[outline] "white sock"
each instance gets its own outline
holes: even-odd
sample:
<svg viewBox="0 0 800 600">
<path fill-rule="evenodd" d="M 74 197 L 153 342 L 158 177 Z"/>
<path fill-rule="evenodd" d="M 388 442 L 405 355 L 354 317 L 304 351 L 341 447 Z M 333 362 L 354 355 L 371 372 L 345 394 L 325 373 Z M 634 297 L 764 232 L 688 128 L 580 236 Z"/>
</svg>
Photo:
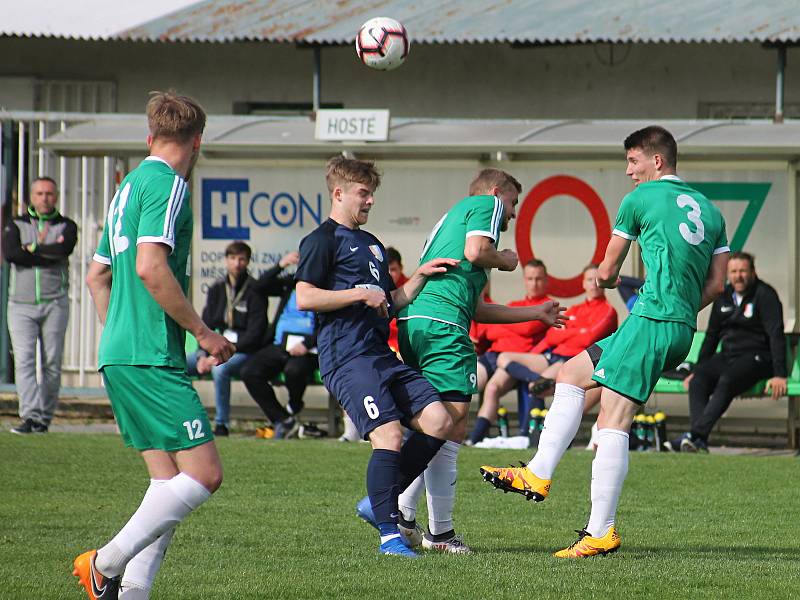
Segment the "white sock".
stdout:
<svg viewBox="0 0 800 600">
<path fill-rule="evenodd" d="M 434 535 L 448 532 L 453 530 L 452 514 L 455 501 L 457 470 L 457 457 L 461 445 L 452 441 L 447 441 L 440 449 L 429 464 L 424 474 L 427 497 L 430 533 Z"/>
<path fill-rule="evenodd" d="M 591 499 L 592 505 L 590 518 L 586 529 L 592 537 L 602 537 L 614 523 L 616 510 L 619 498 L 628 469 L 629 439 L 629 434 L 619 430 L 605 428 L 599 430 L 597 436 L 597 451 L 592 466 Z"/>
<path fill-rule="evenodd" d="M 343 413 L 343 420 L 344 430 L 343 437 L 350 441 L 358 441 L 360 437 L 358 430 L 353 422 L 346 413 Z"/>
<path fill-rule="evenodd" d="M 398 506 L 404 520 L 409 521 L 415 521 L 418 502 L 422 492 L 425 488 L 424 472 L 414 480 L 398 498 Z"/>
<path fill-rule="evenodd" d="M 150 594 L 150 590 L 129 584 L 123 584 L 120 587 L 118 598 L 120 600 L 149 600 Z"/>
<path fill-rule="evenodd" d="M 555 469 L 569 445 L 575 437 L 581 422 L 585 397 L 585 391 L 580 387 L 563 383 L 557 383 L 555 387 L 554 399 L 552 405 L 545 418 L 536 454 L 529 463 L 528 467 L 537 477 L 548 480 L 552 478 Z"/>
<path fill-rule="evenodd" d="M 202 485 L 184 473 L 180 473 L 163 484 L 149 489 L 138 509 L 126 524 L 110 542 L 98 551 L 95 561 L 96 568 L 105 576 L 114 577 L 122 573 L 126 565 L 133 557 L 163 534 L 174 527 L 210 497 L 211 493 Z"/>
<path fill-rule="evenodd" d="M 125 567 L 121 583 L 119 596 L 120 600 L 136 600 L 148 598 L 149 594 L 161 565 L 168 546 L 173 536 L 175 529 L 173 528 L 168 530 L 132 558 Z M 151 484 L 146 494 L 145 499 L 157 487 L 167 484 L 168 480 L 159 480 L 151 479 Z"/>
</svg>

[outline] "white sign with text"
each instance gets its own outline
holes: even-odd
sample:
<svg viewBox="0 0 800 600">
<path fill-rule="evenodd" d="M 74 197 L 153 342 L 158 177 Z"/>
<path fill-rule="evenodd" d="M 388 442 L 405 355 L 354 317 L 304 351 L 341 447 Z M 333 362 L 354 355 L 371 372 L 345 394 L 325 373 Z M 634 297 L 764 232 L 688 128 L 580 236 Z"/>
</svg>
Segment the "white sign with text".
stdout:
<svg viewBox="0 0 800 600">
<path fill-rule="evenodd" d="M 349 140 L 358 141 L 384 141 L 388 140 L 390 113 L 386 109 L 372 110 L 326 109 L 317 111 L 316 116 L 315 139 L 333 141 Z"/>
</svg>

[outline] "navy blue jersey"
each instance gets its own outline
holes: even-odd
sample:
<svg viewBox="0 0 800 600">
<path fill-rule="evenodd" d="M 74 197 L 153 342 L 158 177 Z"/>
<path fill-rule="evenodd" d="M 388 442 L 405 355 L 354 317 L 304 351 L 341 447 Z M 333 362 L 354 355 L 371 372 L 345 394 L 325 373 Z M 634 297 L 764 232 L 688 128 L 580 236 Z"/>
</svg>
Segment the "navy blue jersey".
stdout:
<svg viewBox="0 0 800 600">
<path fill-rule="evenodd" d="M 337 291 L 361 287 L 377 287 L 385 292 L 391 313 L 392 309 L 390 293 L 395 287 L 388 270 L 384 247 L 376 237 L 362 229 L 350 229 L 341 225 L 329 218 L 300 242 L 300 260 L 295 277 L 296 281 L 303 281 L 322 289 Z M 357 303 L 336 311 L 317 313 L 319 324 L 318 342 L 320 371 L 323 376 L 342 365 L 355 356 L 375 356 L 391 353 L 388 344 L 388 330 L 389 318 L 380 317 L 377 310 L 362 303 Z"/>
</svg>

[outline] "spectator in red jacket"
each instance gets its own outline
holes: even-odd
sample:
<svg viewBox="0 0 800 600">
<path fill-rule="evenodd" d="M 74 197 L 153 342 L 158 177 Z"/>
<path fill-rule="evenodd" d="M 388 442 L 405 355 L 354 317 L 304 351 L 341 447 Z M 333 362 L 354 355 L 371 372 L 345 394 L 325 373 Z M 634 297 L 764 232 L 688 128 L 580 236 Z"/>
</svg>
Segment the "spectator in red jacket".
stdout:
<svg viewBox="0 0 800 600">
<path fill-rule="evenodd" d="M 404 274 L 401 254 L 392 246 L 386 248 L 387 265 L 391 276 L 396 287 L 399 288 L 409 280 Z M 397 323 L 396 319 L 391 319 L 389 326 L 389 336 L 388 343 L 390 347 L 396 354 L 399 353 Z"/>
<path fill-rule="evenodd" d="M 548 327 L 539 321 L 510 324 L 482 324 L 478 326 L 478 339 L 489 343 L 488 350 L 478 357 L 478 389 L 484 391 L 484 396 L 473 431 L 481 439 L 486 435 L 496 414 L 499 396 L 492 396 L 487 399 L 485 387 L 494 375 L 497 367 L 497 359 L 500 354 L 508 352 L 523 353 L 531 352 L 536 344 L 542 340 Z M 533 259 L 525 264 L 523 271 L 523 282 L 526 294 L 525 298 L 510 302 L 508 306 L 533 306 L 552 300 L 546 295 L 547 281 L 547 272 L 545 264 L 541 260 Z"/>
<path fill-rule="evenodd" d="M 499 399 L 521 381 L 535 382 L 533 389 L 534 394 L 541 394 L 550 388 L 560 367 L 565 361 L 581 352 L 595 342 L 611 334 L 617 327 L 617 312 L 605 297 L 605 291 L 596 284 L 597 265 L 588 265 L 583 272 L 583 287 L 586 293 L 585 301 L 569 308 L 565 314 L 568 319 L 563 329 L 549 328 L 542 339 L 527 352 L 510 351 L 501 353 L 496 360 L 497 368 L 484 389 L 484 402 L 478 416 L 490 420 L 496 413 Z M 479 429 L 479 422 L 469 438 L 475 443 L 485 435 L 489 427 L 485 425 L 485 432 Z"/>
<path fill-rule="evenodd" d="M 597 341 L 606 337 L 617 329 L 617 312 L 605 297 L 604 289 L 596 286 L 597 265 L 588 265 L 583 272 L 583 286 L 586 293 L 585 301 L 569 308 L 565 314 L 568 320 L 564 328 L 557 330 L 553 329 L 549 330 L 542 341 L 534 347 L 531 354 L 506 353 L 498 358 L 498 368 L 504 370 L 507 377 L 512 379 L 511 386 L 519 380 L 536 383 L 533 392 L 543 393 L 549 390 L 561 365 L 570 358 L 578 354 Z"/>
</svg>

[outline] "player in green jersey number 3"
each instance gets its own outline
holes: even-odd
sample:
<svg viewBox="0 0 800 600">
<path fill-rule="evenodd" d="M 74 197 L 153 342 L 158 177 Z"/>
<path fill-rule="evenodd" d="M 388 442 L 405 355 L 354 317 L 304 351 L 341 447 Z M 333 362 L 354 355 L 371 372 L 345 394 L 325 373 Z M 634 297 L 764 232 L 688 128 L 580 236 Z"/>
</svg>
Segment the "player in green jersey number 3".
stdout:
<svg viewBox="0 0 800 600">
<path fill-rule="evenodd" d="M 638 240 L 647 276 L 631 315 L 616 332 L 565 363 L 558 376 L 553 405 L 546 418 L 537 453 L 526 467 L 516 468 L 481 467 L 483 477 L 498 488 L 519 493 L 539 502 L 548 495 L 554 470 L 578 430 L 587 390 L 601 386 L 601 408 L 598 418 L 597 450 L 592 469 L 590 518 L 577 541 L 554 556 L 574 558 L 614 552 L 622 545 L 615 523 L 616 508 L 628 467 L 628 434 L 635 413 L 647 401 L 661 373 L 678 365 L 687 356 L 696 324 L 697 312 L 714 300 L 723 290 L 729 252 L 724 221 L 718 209 L 704 196 L 676 177 L 677 145 L 672 135 L 662 127 L 652 126 L 633 132 L 625 141 L 627 173 L 637 187 L 623 199 L 605 257 L 598 270 L 598 285 L 613 289 L 618 283 L 620 270 L 633 240 Z"/>
<path fill-rule="evenodd" d="M 124 179 L 108 210 L 108 219 L 86 280 L 104 328 L 99 347 L 99 366 L 124 443 L 138 449 L 146 465 L 151 482 L 137 511 L 111 541 L 97 551 L 91 550 L 76 558 L 74 572 L 92 599 L 146 600 L 176 526 L 215 491 L 222 482 L 222 468 L 206 413 L 186 374 L 184 347 L 185 330 L 192 331 L 201 347 L 220 364 L 228 360 L 236 349 L 229 341 L 207 328 L 186 297 L 188 279 L 186 271 L 193 223 L 187 182 L 198 157 L 206 115 L 194 99 L 169 93 L 153 93 L 147 107 L 150 155 Z M 93 468 L 102 469 L 101 463 L 93 462 Z"/>
</svg>

